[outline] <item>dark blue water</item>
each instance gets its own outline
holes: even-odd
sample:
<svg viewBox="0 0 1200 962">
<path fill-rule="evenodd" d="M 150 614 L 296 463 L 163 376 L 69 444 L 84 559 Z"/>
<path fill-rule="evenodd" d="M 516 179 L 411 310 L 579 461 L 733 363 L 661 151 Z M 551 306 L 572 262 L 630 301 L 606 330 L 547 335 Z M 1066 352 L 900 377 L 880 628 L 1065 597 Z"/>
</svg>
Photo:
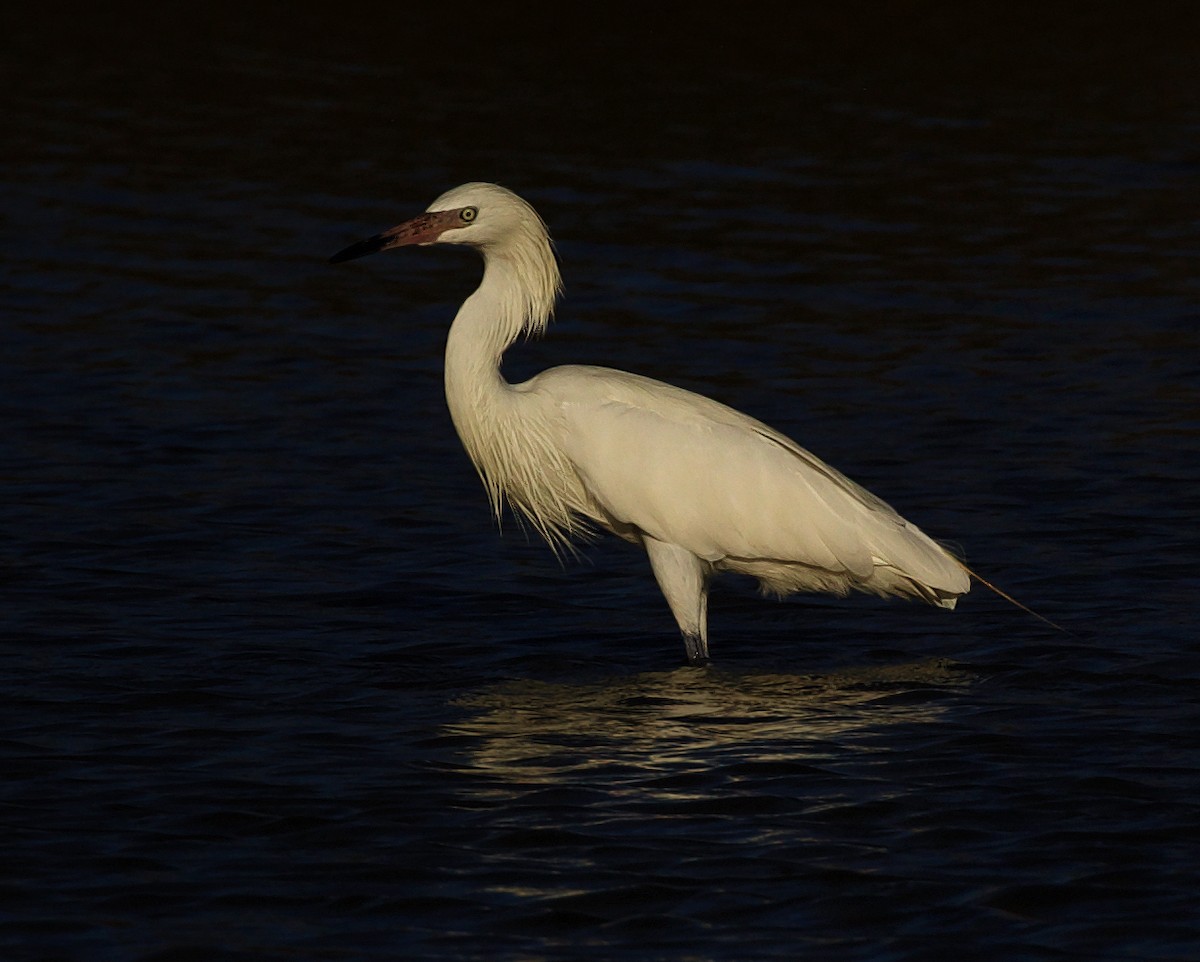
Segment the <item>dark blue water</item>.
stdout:
<svg viewBox="0 0 1200 962">
<path fill-rule="evenodd" d="M 1060 8 L 1029 24 L 966 7 L 951 17 L 923 4 L 753 21 L 743 16 L 523 24 L 462 5 L 444 15 L 369 3 L 323 12 L 105 8 L 12 22 L 0 68 L 6 96 L 0 344 L 0 646 L 0 957 L 44 960 L 487 959 L 1189 960 L 1200 957 L 1200 531 L 1200 70 L 1186 20 Z M 963 551 L 974 567 L 1075 634 L 1059 635 L 978 588 L 952 613 L 867 599 L 764 601 L 735 579 L 713 591 L 711 669 L 691 669 L 641 554 L 604 541 L 564 568 L 509 521 L 500 537 L 443 408 L 440 357 L 446 326 L 480 269 L 465 251 L 407 251 L 331 268 L 329 253 L 418 211 L 449 186 L 474 178 L 502 182 L 534 201 L 557 237 L 568 293 L 549 338 L 512 351 L 511 379 L 563 361 L 620 366 L 709 393 L 779 427 Z"/>
</svg>

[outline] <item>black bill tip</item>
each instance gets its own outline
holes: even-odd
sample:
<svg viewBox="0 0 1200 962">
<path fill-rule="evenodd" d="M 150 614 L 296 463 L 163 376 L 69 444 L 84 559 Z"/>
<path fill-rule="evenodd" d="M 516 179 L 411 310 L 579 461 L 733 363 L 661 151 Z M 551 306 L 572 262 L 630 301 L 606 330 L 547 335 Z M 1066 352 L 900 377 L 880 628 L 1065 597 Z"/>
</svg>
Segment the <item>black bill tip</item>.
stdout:
<svg viewBox="0 0 1200 962">
<path fill-rule="evenodd" d="M 389 238 L 382 234 L 378 234 L 372 237 L 349 246 L 338 252 L 328 259 L 331 264 L 335 264 L 369 255 L 381 251 L 387 246 Z"/>
</svg>

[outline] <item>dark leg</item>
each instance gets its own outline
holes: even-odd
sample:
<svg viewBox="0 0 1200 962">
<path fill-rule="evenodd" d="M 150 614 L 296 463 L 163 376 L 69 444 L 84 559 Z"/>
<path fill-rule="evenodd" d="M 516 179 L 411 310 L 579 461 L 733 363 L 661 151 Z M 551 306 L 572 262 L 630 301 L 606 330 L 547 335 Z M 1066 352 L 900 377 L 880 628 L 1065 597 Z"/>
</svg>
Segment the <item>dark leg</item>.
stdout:
<svg viewBox="0 0 1200 962">
<path fill-rule="evenodd" d="M 683 633 L 683 640 L 689 665 L 700 666 L 706 665 L 710 662 L 706 640 L 700 634 L 693 634 Z"/>
</svg>

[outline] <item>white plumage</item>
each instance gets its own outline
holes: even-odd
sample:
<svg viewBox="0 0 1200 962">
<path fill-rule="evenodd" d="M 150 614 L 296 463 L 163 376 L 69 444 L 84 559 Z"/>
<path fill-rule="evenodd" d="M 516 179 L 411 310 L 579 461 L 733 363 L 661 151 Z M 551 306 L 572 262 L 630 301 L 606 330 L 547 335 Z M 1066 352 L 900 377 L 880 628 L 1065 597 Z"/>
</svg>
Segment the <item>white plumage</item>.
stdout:
<svg viewBox="0 0 1200 962">
<path fill-rule="evenodd" d="M 957 559 L 883 502 L 780 433 L 733 409 L 702 396 L 631 373 L 591 366 L 559 366 L 512 386 L 500 374 L 501 355 L 523 333 L 541 333 L 550 319 L 562 283 L 546 228 L 533 208 L 512 192 L 493 184 L 470 183 L 443 194 L 421 216 L 338 253 L 335 262 L 402 245 L 439 243 L 472 245 L 482 253 L 486 267 L 480 287 L 463 303 L 449 331 L 445 361 L 445 390 L 453 422 L 498 515 L 505 500 L 557 550 L 594 529 L 603 529 L 646 547 L 656 578 L 678 622 L 691 663 L 707 661 L 707 585 L 714 571 L 735 571 L 756 577 L 764 591 L 778 595 L 806 591 L 912 597 L 950 609 L 970 588 L 968 572 Z"/>
</svg>

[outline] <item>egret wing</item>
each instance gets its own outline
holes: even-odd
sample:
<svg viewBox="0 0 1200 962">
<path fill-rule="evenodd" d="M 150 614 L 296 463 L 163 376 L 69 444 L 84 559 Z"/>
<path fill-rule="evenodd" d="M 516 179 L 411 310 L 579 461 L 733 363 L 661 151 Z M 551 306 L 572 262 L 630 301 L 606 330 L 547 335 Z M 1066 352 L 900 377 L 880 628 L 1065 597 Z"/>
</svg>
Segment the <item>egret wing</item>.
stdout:
<svg viewBox="0 0 1200 962">
<path fill-rule="evenodd" d="M 793 562 L 867 578 L 876 564 L 889 562 L 889 542 L 913 529 L 889 506 L 778 432 L 718 402 L 656 381 L 606 369 L 574 366 L 552 369 L 521 388 L 545 393 L 555 406 L 562 425 L 561 442 L 593 500 L 611 517 L 713 562 L 726 557 Z"/>
</svg>

